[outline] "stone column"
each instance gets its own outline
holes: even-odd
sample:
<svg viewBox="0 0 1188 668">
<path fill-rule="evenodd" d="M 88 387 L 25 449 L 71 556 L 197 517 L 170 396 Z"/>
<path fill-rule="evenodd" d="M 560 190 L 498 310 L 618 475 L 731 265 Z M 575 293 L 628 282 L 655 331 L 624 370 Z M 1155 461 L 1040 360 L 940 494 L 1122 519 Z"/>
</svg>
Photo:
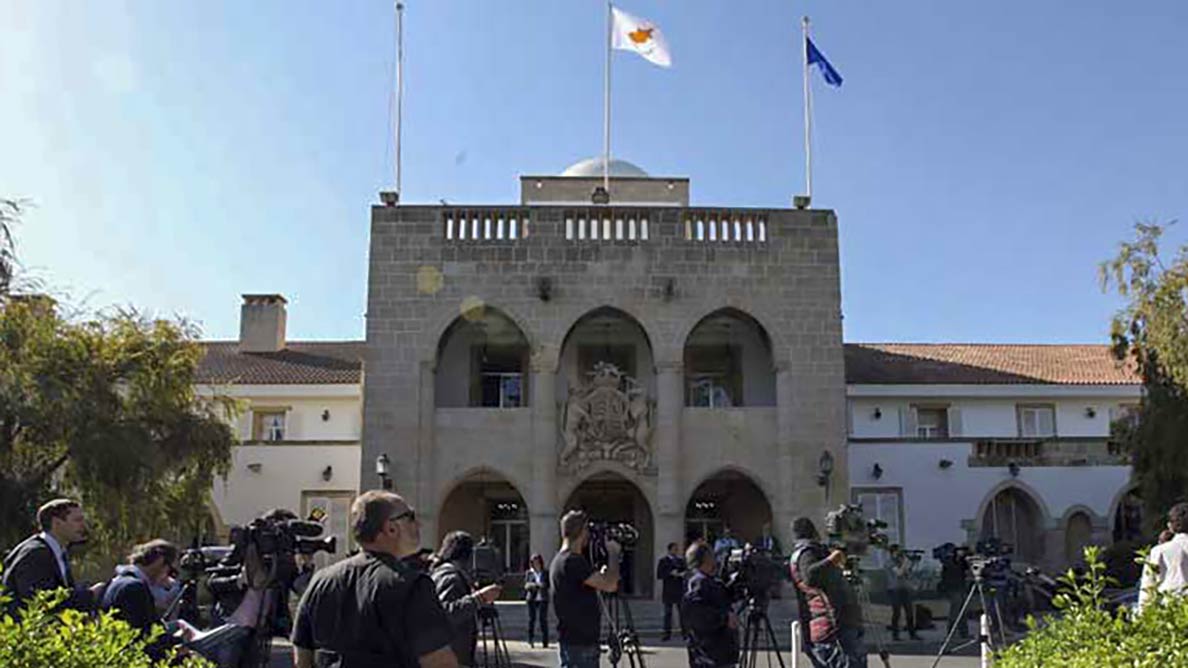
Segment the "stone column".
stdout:
<svg viewBox="0 0 1188 668">
<path fill-rule="evenodd" d="M 558 507 L 560 502 L 557 498 L 558 438 L 559 434 L 555 376 L 556 362 L 551 359 L 535 359 L 532 363 L 530 393 L 532 405 L 532 487 L 527 491 L 530 516 L 530 544 L 532 552 L 542 554 L 547 561 L 559 547 Z"/>
<path fill-rule="evenodd" d="M 437 545 L 436 518 L 440 510 L 436 505 L 438 500 L 435 496 L 435 473 L 433 464 L 435 447 L 434 429 L 435 423 L 435 364 L 430 361 L 421 361 L 419 365 L 418 410 L 418 422 L 416 436 L 416 466 L 417 478 L 409 490 L 412 497 L 411 501 L 422 520 L 422 543 L 428 545 Z"/>
<path fill-rule="evenodd" d="M 657 468 L 657 504 L 654 521 L 653 555 L 657 559 L 666 552 L 666 545 L 670 542 L 684 543 L 683 520 L 686 500 L 683 488 L 680 462 L 681 422 L 684 406 L 683 367 L 680 361 L 665 361 L 657 364 L 657 411 L 653 436 L 654 452 L 654 463 Z M 655 586 L 653 599 L 659 600 L 662 588 Z M 647 569 L 654 568 L 654 564 L 646 564 Z"/>
<path fill-rule="evenodd" d="M 796 506 L 803 505 L 807 495 L 805 489 L 798 489 L 795 467 L 805 462 L 807 453 L 799 450 L 812 449 L 809 444 L 797 443 L 794 378 L 786 363 L 776 367 L 777 432 L 776 445 L 777 449 L 775 477 L 778 481 L 777 498 L 771 499 L 774 515 L 773 530 L 784 545 L 791 545 L 790 523 L 796 514 L 812 514 L 812 508 Z M 799 476 L 802 480 L 808 476 Z"/>
</svg>

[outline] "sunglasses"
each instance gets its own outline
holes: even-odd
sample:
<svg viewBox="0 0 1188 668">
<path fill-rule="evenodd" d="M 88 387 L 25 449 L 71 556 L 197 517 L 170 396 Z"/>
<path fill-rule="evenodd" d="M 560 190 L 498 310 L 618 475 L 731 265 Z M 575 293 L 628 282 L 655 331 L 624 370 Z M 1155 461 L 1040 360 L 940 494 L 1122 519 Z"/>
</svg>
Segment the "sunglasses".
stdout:
<svg viewBox="0 0 1188 668">
<path fill-rule="evenodd" d="M 406 519 L 411 522 L 416 522 L 416 514 L 414 509 L 410 509 L 400 514 L 391 516 L 389 519 L 395 521 Z"/>
</svg>

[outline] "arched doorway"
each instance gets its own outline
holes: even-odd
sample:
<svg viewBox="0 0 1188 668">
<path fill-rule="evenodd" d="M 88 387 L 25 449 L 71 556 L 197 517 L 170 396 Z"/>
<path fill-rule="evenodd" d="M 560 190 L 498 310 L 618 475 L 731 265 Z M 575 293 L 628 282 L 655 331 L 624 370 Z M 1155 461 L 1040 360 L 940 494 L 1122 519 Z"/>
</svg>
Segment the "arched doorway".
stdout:
<svg viewBox="0 0 1188 668">
<path fill-rule="evenodd" d="M 624 549 L 621 576 L 621 592 L 628 595 L 651 597 L 653 581 L 653 524 L 651 508 L 646 498 L 636 485 L 622 476 L 611 472 L 602 472 L 594 475 L 582 482 L 570 495 L 564 507 L 565 511 L 577 509 L 585 511 L 592 521 L 630 524 L 639 532 L 637 544 Z"/>
<path fill-rule="evenodd" d="M 528 405 L 527 373 L 530 347 L 522 331 L 508 316 L 492 306 L 479 306 L 460 315 L 447 329 L 439 342 L 435 382 L 435 404 L 439 407 L 517 408 Z"/>
<path fill-rule="evenodd" d="M 711 544 L 723 535 L 724 529 L 729 527 L 735 537 L 744 542 L 756 543 L 765 525 L 770 525 L 773 517 L 772 508 L 766 496 L 749 476 L 733 470 L 724 470 L 705 480 L 694 491 L 687 504 L 685 514 L 685 534 L 687 543 L 701 537 Z"/>
<path fill-rule="evenodd" d="M 527 568 L 530 547 L 529 518 L 527 505 L 518 490 L 505 478 L 497 473 L 481 471 L 468 476 L 455 486 L 442 503 L 437 524 L 436 548 L 448 531 L 466 530 L 478 540 L 486 536 L 498 547 L 509 579 L 515 581 Z"/>
<path fill-rule="evenodd" d="M 1141 540 L 1143 536 L 1143 506 L 1141 497 L 1138 489 L 1134 488 L 1128 491 L 1119 501 L 1114 512 L 1113 523 L 1113 538 L 1115 542 L 1132 542 Z"/>
<path fill-rule="evenodd" d="M 1016 558 L 1026 563 L 1037 564 L 1044 558 L 1043 523 L 1043 512 L 1037 502 L 1028 494 L 1017 487 L 1009 487 L 998 492 L 986 506 L 981 522 L 980 540 L 995 538 L 1013 547 Z"/>
<path fill-rule="evenodd" d="M 1077 511 L 1069 517 L 1065 531 L 1065 557 L 1068 567 L 1084 563 L 1084 548 L 1092 544 L 1092 521 L 1088 514 L 1082 511 Z"/>
<path fill-rule="evenodd" d="M 719 408 L 742 406 L 776 406 L 775 372 L 770 339 L 763 327 L 752 317 L 736 309 L 728 308 L 714 312 L 702 319 L 689 334 L 684 347 L 685 405 L 690 407 Z"/>
</svg>

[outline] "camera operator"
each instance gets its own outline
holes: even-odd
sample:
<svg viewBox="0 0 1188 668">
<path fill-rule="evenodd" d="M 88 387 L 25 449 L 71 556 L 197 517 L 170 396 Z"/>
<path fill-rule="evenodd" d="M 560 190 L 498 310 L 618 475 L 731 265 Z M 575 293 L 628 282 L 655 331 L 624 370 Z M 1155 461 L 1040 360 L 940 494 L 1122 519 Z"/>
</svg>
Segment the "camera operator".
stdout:
<svg viewBox="0 0 1188 668">
<path fill-rule="evenodd" d="M 686 564 L 692 572 L 682 602 L 682 618 L 688 630 L 687 642 L 690 666 L 701 668 L 710 668 L 735 665 L 739 661 L 738 618 L 731 609 L 731 597 L 726 585 L 714 576 L 718 566 L 714 552 L 704 543 L 696 543 L 686 551 Z"/>
<path fill-rule="evenodd" d="M 476 591 L 469 571 L 474 549 L 474 538 L 466 531 L 453 531 L 445 536 L 437 556 L 436 564 L 431 574 L 438 598 L 452 626 L 454 634 L 451 646 L 461 666 L 473 666 L 477 639 L 477 614 L 481 606 L 492 604 L 502 591 L 499 584 L 491 584 Z"/>
<path fill-rule="evenodd" d="M 656 578 L 662 582 L 662 603 L 664 611 L 662 641 L 668 641 L 671 637 L 673 608 L 677 609 L 679 622 L 683 637 L 686 633 L 684 620 L 680 613 L 680 607 L 684 591 L 686 561 L 679 554 L 679 546 L 676 542 L 667 544 L 668 551 L 657 563 Z"/>
<path fill-rule="evenodd" d="M 419 550 L 421 530 L 414 510 L 397 494 L 373 489 L 357 497 L 351 507 L 352 530 L 361 552 L 315 573 L 299 604 L 292 636 L 296 668 L 345 668 L 383 666 L 434 668 L 456 668 L 458 662 L 450 646 L 452 633 L 449 622 L 435 594 L 432 579 L 401 561 Z"/>
<path fill-rule="evenodd" d="M 115 571 L 115 576 L 107 585 L 100 606 L 102 611 L 115 610 L 116 616 L 140 631 L 142 636 L 147 636 L 153 626 L 161 623 L 152 589 L 165 583 L 169 578 L 179 554 L 177 547 L 167 541 L 157 539 L 136 547 L 128 558 L 128 565 L 118 566 Z M 147 648 L 148 655 L 158 661 L 175 642 L 170 636 L 162 635 Z M 187 637 L 191 635 L 187 628 Z"/>
<path fill-rule="evenodd" d="M 800 517 L 793 522 L 794 545 L 790 559 L 791 576 L 796 587 L 798 606 L 798 613 L 807 642 L 807 648 L 815 663 L 826 668 L 857 668 L 867 666 L 862 613 L 858 598 L 843 572 L 846 561 L 845 552 L 836 549 L 831 550 L 820 542 L 817 530 L 809 517 Z"/>
<path fill-rule="evenodd" d="M 888 558 L 884 567 L 886 578 L 888 594 L 892 609 L 891 630 L 895 641 L 900 640 L 899 620 L 901 609 L 904 614 L 909 637 L 914 640 L 920 639 L 916 632 L 915 614 L 913 608 L 912 584 L 910 579 L 913 562 L 906 555 L 898 544 L 891 544 L 888 549 Z"/>
<path fill-rule="evenodd" d="M 966 551 L 960 548 L 952 547 L 950 543 L 950 549 L 945 550 L 940 556 L 941 566 L 940 582 L 938 586 L 939 592 L 947 598 L 948 604 L 948 620 L 946 633 L 952 632 L 955 625 L 961 638 L 969 638 L 968 620 L 960 614 L 968 589 L 969 570 Z"/>
<path fill-rule="evenodd" d="M 606 540 L 605 545 L 608 562 L 598 572 L 583 553 L 588 546 L 590 538 L 589 519 L 583 511 L 575 510 L 566 513 L 561 519 L 560 526 L 563 539 L 561 549 L 550 563 L 550 580 L 554 608 L 558 623 L 560 667 L 565 668 L 594 668 L 598 666 L 600 654 L 599 639 L 601 620 L 598 592 L 614 593 L 618 590 L 621 546 L 613 540 Z"/>
</svg>

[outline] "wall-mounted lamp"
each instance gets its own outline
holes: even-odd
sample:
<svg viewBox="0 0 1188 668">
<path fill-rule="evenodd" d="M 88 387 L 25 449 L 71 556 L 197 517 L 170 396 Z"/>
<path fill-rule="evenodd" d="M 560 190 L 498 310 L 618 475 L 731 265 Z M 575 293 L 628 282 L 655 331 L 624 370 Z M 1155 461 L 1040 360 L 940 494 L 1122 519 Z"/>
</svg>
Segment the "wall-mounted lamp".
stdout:
<svg viewBox="0 0 1188 668">
<path fill-rule="evenodd" d="M 1018 463 L 1012 461 L 1008 464 L 1008 468 L 1009 472 L 1012 477 L 1018 477 L 1021 471 L 1020 467 Z"/>
<path fill-rule="evenodd" d="M 537 296 L 542 302 L 546 302 L 550 301 L 552 294 L 552 282 L 550 277 L 542 276 L 537 278 L 536 282 Z"/>
<path fill-rule="evenodd" d="M 330 417 L 330 412 L 328 409 L 324 409 L 321 414 L 321 418 L 323 422 L 329 421 Z"/>
<path fill-rule="evenodd" d="M 872 468 L 871 473 L 872 477 L 877 480 L 881 478 L 884 472 L 883 469 L 879 463 L 875 463 Z"/>
<path fill-rule="evenodd" d="M 938 467 L 944 470 L 950 469 L 953 465 L 953 461 L 946 459 L 941 459 L 938 463 Z"/>
<path fill-rule="evenodd" d="M 381 487 L 385 490 L 392 490 L 392 482 L 390 476 L 390 459 L 386 453 L 382 453 L 375 459 L 375 470 L 377 475 L 381 481 Z"/>
<path fill-rule="evenodd" d="M 261 472 L 263 467 L 262 463 L 256 462 L 251 463 L 247 464 L 246 468 L 253 473 L 257 474 Z"/>
<path fill-rule="evenodd" d="M 880 408 L 876 407 L 873 412 L 872 416 L 874 420 L 879 420 L 882 416 L 882 412 Z"/>
<path fill-rule="evenodd" d="M 321 476 L 324 481 L 329 482 L 333 475 L 333 469 L 331 465 L 327 465 L 321 472 Z"/>
<path fill-rule="evenodd" d="M 675 279 L 670 277 L 665 281 L 663 289 L 663 296 L 665 301 L 671 301 L 675 296 Z"/>
<path fill-rule="evenodd" d="M 1090 406 L 1085 409 L 1085 416 L 1090 419 L 1096 418 L 1096 411 L 1094 407 Z"/>
<path fill-rule="evenodd" d="M 817 481 L 820 486 L 828 487 L 834 468 L 834 460 L 832 455 L 828 450 L 824 450 L 821 455 L 818 462 L 818 474 Z"/>
</svg>

